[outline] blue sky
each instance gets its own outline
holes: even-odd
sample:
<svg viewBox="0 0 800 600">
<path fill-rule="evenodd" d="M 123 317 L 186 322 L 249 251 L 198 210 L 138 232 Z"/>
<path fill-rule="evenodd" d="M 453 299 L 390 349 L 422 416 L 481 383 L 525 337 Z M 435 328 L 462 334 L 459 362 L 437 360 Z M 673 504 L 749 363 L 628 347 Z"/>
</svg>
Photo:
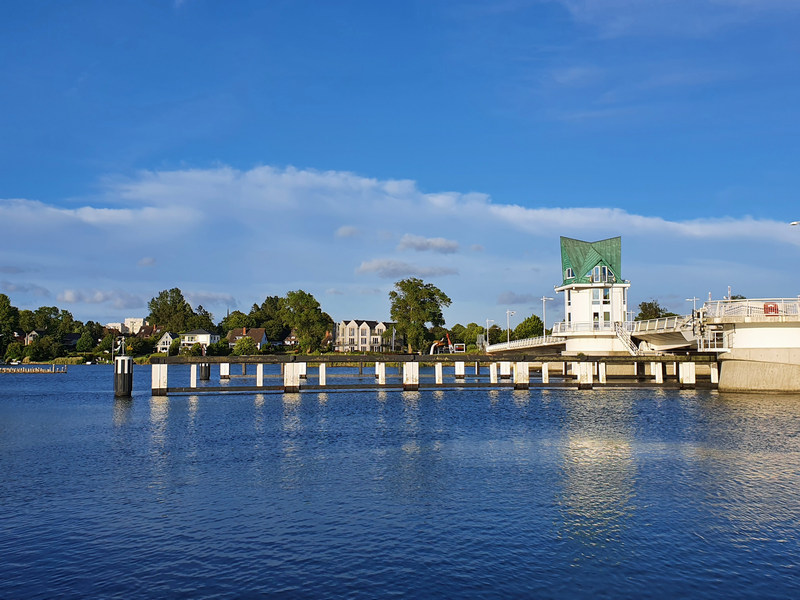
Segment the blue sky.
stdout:
<svg viewBox="0 0 800 600">
<path fill-rule="evenodd" d="M 296 288 L 312 292 L 333 318 L 388 319 L 388 292 L 396 280 L 413 275 L 435 283 L 454 300 L 445 314 L 448 324 L 505 320 L 506 309 L 516 310 L 515 321 L 542 310 L 540 298 L 560 282 L 559 235 L 590 241 L 622 235 L 624 278 L 631 280 L 630 304 L 654 298 L 675 312 L 687 312 L 691 296 L 721 298 L 728 290 L 754 298 L 799 295 L 800 228 L 787 225 L 800 217 L 800 112 L 800 3 L 793 0 L 586 0 L 228 2 L 152 0 L 145 2 L 3 2 L 0 24 L 0 288 L 22 309 L 55 304 L 83 320 L 113 321 L 147 314 L 146 302 L 163 289 L 179 286 L 194 305 L 202 304 L 218 317 Z M 560 299 L 548 305 L 548 323 L 564 314 Z"/>
</svg>

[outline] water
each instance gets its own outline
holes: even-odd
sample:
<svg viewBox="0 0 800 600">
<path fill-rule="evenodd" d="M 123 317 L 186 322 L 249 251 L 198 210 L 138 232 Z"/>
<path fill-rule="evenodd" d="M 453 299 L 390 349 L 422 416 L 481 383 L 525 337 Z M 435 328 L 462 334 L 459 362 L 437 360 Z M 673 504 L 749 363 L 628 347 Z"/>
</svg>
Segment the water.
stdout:
<svg viewBox="0 0 800 600">
<path fill-rule="evenodd" d="M 0 598 L 266 597 L 307 598 L 341 597 L 732 598 L 800 598 L 800 396 L 759 396 L 635 389 L 496 391 L 347 392 L 149 397 L 149 368 L 137 367 L 132 401 L 113 399 L 111 367 L 70 367 L 68 375 L 0 375 Z M 175 381 L 188 378 L 188 368 Z"/>
</svg>

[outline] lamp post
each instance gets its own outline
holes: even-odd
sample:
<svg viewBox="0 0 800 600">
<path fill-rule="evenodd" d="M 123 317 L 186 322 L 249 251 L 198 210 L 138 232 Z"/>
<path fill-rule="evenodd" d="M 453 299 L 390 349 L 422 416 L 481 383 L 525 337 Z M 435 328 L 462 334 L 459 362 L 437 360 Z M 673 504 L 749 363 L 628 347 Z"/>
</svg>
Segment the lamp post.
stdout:
<svg viewBox="0 0 800 600">
<path fill-rule="evenodd" d="M 543 327 L 542 337 L 546 336 L 546 301 L 555 299 L 551 297 L 542 296 L 543 315 L 542 319 Z"/>
<path fill-rule="evenodd" d="M 688 298 L 684 300 L 687 301 L 692 301 L 693 303 L 693 313 L 696 312 L 696 302 L 701 299 L 697 297 L 691 297 L 693 298 Z"/>
<path fill-rule="evenodd" d="M 489 338 L 489 324 L 491 323 L 495 323 L 495 321 L 494 320 L 486 319 L 486 336 L 485 343 L 487 347 L 490 343 Z"/>
<path fill-rule="evenodd" d="M 515 311 L 508 310 L 506 311 L 507 317 L 507 343 L 510 344 L 510 316 L 514 315 Z"/>
</svg>

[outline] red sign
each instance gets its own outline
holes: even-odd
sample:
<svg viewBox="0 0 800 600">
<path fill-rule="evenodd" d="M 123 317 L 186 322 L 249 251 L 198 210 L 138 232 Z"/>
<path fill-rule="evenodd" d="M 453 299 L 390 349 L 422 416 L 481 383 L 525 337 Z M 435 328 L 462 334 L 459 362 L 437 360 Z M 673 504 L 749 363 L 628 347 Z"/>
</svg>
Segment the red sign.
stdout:
<svg viewBox="0 0 800 600">
<path fill-rule="evenodd" d="M 780 314 L 778 304 L 774 302 L 765 302 L 763 307 L 763 311 L 765 316 L 778 315 Z"/>
</svg>

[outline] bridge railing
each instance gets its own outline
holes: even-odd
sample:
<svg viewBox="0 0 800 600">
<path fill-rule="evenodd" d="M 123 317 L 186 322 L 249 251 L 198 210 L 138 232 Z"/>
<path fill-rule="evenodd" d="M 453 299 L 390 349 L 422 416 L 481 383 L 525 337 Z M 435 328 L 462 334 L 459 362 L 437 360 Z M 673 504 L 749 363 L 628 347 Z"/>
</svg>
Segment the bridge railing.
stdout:
<svg viewBox="0 0 800 600">
<path fill-rule="evenodd" d="M 722 300 L 714 301 L 705 301 L 703 309 L 707 318 L 742 317 L 764 317 L 768 318 L 774 316 L 800 316 L 800 298 L 764 298 L 762 299 Z"/>
<path fill-rule="evenodd" d="M 559 322 L 554 324 L 552 331 L 554 335 L 569 333 L 575 333 L 600 331 L 615 332 L 615 324 L 612 322 L 593 322 L 589 321 L 585 322 Z"/>
<path fill-rule="evenodd" d="M 489 352 L 497 352 L 529 348 L 537 346 L 556 344 L 563 343 L 565 338 L 550 335 L 552 336 L 542 336 L 536 337 L 489 345 L 486 350 Z"/>
<path fill-rule="evenodd" d="M 635 334 L 649 332 L 660 332 L 679 329 L 685 325 L 690 325 L 692 317 L 688 315 L 686 316 L 674 316 L 633 322 L 631 332 Z"/>
</svg>

